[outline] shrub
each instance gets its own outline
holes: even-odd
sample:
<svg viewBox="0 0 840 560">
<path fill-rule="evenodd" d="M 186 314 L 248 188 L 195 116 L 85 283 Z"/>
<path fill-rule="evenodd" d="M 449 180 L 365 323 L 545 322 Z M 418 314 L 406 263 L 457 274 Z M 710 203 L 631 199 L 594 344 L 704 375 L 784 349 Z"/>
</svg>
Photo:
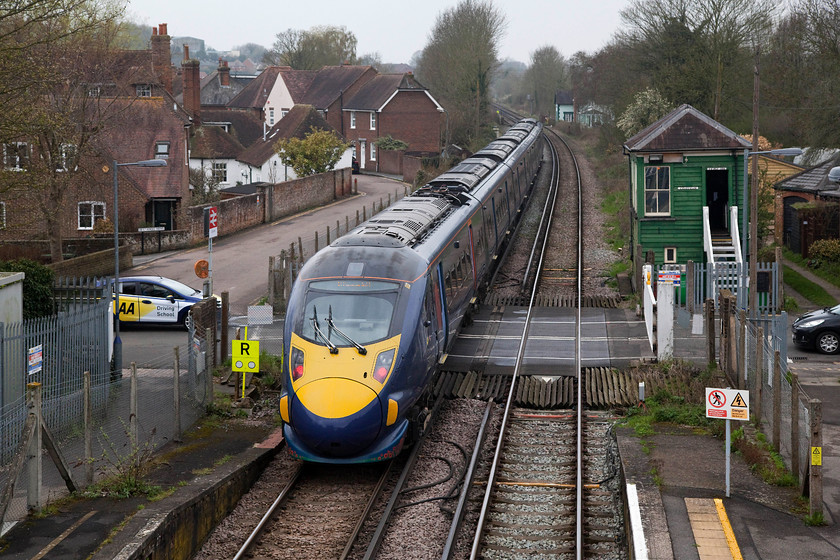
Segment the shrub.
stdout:
<svg viewBox="0 0 840 560">
<path fill-rule="evenodd" d="M 18 259 L 12 261 L 4 262 L 0 261 L 0 271 L 9 272 L 23 272 L 25 276 L 23 282 L 23 319 L 28 319 L 49 316 L 54 313 L 53 292 L 54 272 L 49 268 L 36 262 L 26 259 Z"/>
<path fill-rule="evenodd" d="M 813 242 L 809 248 L 809 253 L 810 258 L 833 263 L 840 263 L 840 239 L 823 239 Z"/>
</svg>

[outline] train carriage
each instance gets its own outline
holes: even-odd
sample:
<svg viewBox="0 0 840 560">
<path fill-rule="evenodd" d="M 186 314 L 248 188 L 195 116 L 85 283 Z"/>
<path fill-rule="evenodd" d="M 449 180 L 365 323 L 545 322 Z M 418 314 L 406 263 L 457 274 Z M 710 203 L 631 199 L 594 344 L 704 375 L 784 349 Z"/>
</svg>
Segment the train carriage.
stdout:
<svg viewBox="0 0 840 560">
<path fill-rule="evenodd" d="M 494 260 L 501 250 L 538 171 L 542 157 L 541 124 L 525 119 L 480 151 L 318 252 L 301 269 L 289 299 L 284 334 L 286 354 L 280 412 L 284 422 L 284 433 L 291 451 L 304 460 L 339 463 L 378 461 L 396 457 L 406 440 L 411 422 L 418 422 L 419 408 L 440 357 L 450 348 L 473 298 L 486 286 Z"/>
</svg>

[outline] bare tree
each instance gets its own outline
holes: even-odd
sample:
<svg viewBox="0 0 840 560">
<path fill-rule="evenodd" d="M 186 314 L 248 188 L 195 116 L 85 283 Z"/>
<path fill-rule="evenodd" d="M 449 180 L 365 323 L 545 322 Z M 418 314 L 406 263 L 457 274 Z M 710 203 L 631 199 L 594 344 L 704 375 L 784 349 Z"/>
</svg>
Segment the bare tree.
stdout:
<svg viewBox="0 0 840 560">
<path fill-rule="evenodd" d="M 554 116 L 554 95 L 558 90 L 568 87 L 567 65 L 564 59 L 555 47 L 547 45 L 539 48 L 531 54 L 531 64 L 526 73 L 526 79 L 527 89 L 531 94 L 534 101 L 534 109 L 537 115 L 544 116 Z"/>
<path fill-rule="evenodd" d="M 482 127 L 489 122 L 489 88 L 493 74 L 498 66 L 498 45 L 506 26 L 505 16 L 490 1 L 462 0 L 457 6 L 439 14 L 417 68 L 418 77 L 441 101 L 448 112 L 451 140 L 468 144 L 474 139 L 479 139 Z"/>
<path fill-rule="evenodd" d="M 276 40 L 270 50 L 266 51 L 262 61 L 268 64 L 289 66 L 296 69 L 307 70 L 319 69 L 324 66 L 348 63 L 352 64 L 356 62 L 356 50 L 357 40 L 354 34 L 344 27 L 326 26 L 317 26 L 307 30 L 301 30 L 289 29 L 276 35 Z"/>
</svg>

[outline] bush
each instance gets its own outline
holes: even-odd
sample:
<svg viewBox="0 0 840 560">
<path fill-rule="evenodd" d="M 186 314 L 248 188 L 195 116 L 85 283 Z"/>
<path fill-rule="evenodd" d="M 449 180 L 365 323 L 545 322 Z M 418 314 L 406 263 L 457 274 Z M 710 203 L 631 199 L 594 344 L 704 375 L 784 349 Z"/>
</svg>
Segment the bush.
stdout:
<svg viewBox="0 0 840 560">
<path fill-rule="evenodd" d="M 25 259 L 19 259 L 0 263 L 0 271 L 9 272 L 23 272 L 25 276 L 23 282 L 23 318 L 28 319 L 49 316 L 54 313 L 53 293 L 54 273 L 50 268 L 31 260 Z"/>
<path fill-rule="evenodd" d="M 810 258 L 833 263 L 840 263 L 840 239 L 821 239 L 823 240 L 818 240 L 811 244 L 808 254 Z"/>
</svg>

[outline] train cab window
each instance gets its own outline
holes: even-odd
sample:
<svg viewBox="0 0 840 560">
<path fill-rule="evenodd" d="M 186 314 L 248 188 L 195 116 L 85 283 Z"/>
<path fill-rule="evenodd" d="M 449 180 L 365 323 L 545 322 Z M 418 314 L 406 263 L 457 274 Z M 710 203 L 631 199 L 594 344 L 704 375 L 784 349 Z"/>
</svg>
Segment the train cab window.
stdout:
<svg viewBox="0 0 840 560">
<path fill-rule="evenodd" d="M 338 347 L 352 345 L 351 341 L 340 335 L 337 331 L 341 332 L 358 344 L 366 344 L 384 339 L 391 335 L 392 318 L 396 307 L 400 286 L 395 282 L 360 280 L 336 280 L 314 281 L 309 284 L 302 313 L 295 320 L 295 331 L 301 336 L 318 344 L 324 344 L 324 337 Z"/>
</svg>

